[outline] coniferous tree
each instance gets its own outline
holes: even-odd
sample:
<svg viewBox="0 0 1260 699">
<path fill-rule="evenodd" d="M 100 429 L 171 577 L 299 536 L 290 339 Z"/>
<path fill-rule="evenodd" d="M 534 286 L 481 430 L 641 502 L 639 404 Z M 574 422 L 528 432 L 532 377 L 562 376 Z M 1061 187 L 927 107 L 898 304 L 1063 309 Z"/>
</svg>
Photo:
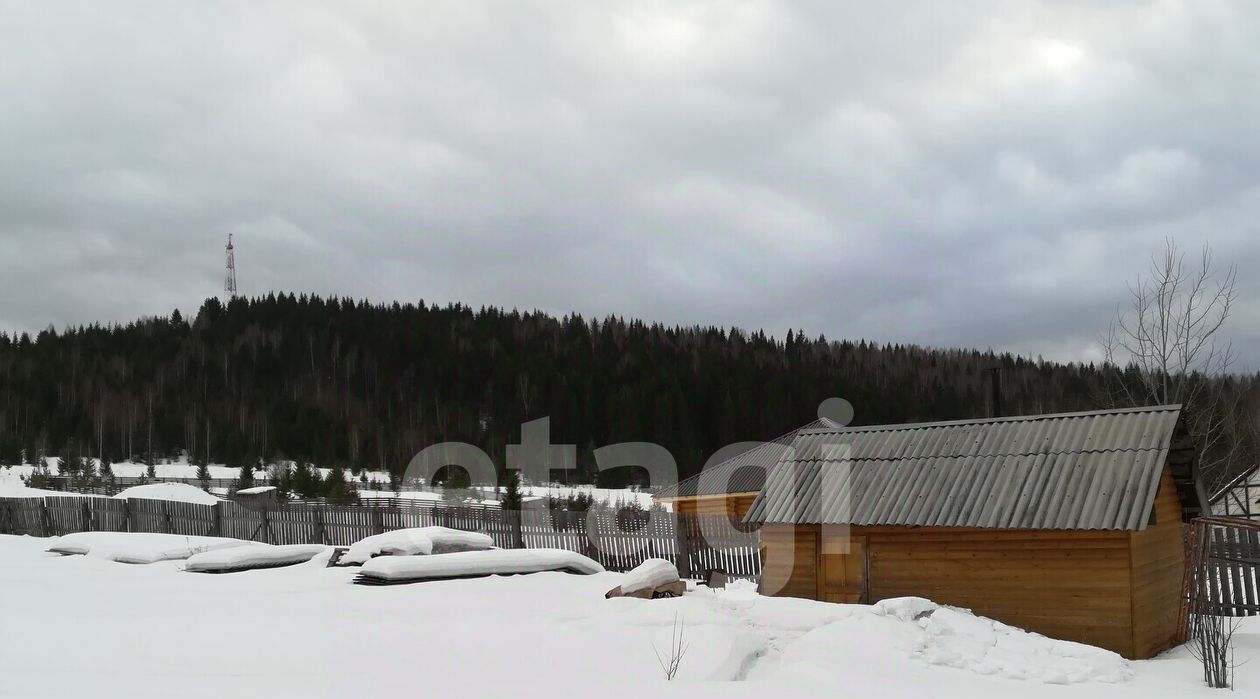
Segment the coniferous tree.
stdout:
<svg viewBox="0 0 1260 699">
<path fill-rule="evenodd" d="M 195 475 L 202 488 L 208 490 L 211 479 L 211 473 L 208 464 L 204 458 L 198 461 Z"/>
<path fill-rule="evenodd" d="M 102 457 L 100 461 L 99 476 L 102 483 L 105 487 L 112 491 L 116 484 L 116 479 L 113 471 L 111 462 L 108 457 Z"/>
<path fill-rule="evenodd" d="M 502 510 L 519 511 L 522 509 L 523 500 L 521 492 L 520 472 L 514 469 L 509 470 L 503 496 L 500 505 Z"/>
<path fill-rule="evenodd" d="M 323 485 L 322 480 L 309 463 L 299 459 L 293 470 L 292 485 L 293 492 L 302 497 L 320 497 Z"/>
<path fill-rule="evenodd" d="M 254 487 L 253 463 L 246 462 L 241 465 L 238 476 L 236 480 L 234 490 L 237 491 Z"/>
<path fill-rule="evenodd" d="M 41 449 L 36 457 L 36 463 L 32 471 L 30 478 L 27 479 L 27 485 L 33 488 L 44 489 L 49 487 L 52 483 L 49 463 L 49 459 L 44 456 Z"/>
<path fill-rule="evenodd" d="M 331 469 L 324 479 L 322 490 L 324 498 L 329 502 L 335 504 L 349 504 L 357 501 L 357 493 L 346 480 L 346 473 L 342 467 L 338 466 Z"/>
</svg>

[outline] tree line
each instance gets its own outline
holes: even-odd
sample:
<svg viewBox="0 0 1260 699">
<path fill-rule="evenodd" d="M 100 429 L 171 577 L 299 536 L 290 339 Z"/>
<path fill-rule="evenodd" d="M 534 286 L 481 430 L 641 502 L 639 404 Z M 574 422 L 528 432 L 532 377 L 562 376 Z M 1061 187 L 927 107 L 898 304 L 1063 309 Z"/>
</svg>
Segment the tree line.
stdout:
<svg viewBox="0 0 1260 699">
<path fill-rule="evenodd" d="M 989 414 L 990 369 L 1001 368 L 1003 410 L 1010 415 L 1112 407 L 1108 382 L 1137 380 L 1136 369 L 1084 363 L 1057 363 L 1003 353 L 829 339 L 793 331 L 784 338 L 736 329 L 670 326 L 616 317 L 598 319 L 453 304 L 376 304 L 346 299 L 279 293 L 257 298 L 205 301 L 190 322 L 179 313 L 117 325 L 92 325 L 0 336 L 0 463 L 29 462 L 36 453 L 147 462 L 186 453 L 197 463 L 225 463 L 236 467 L 287 460 L 343 469 L 349 474 L 378 469 L 400 475 L 417 450 L 440 441 L 464 441 L 480 446 L 503 468 L 506 445 L 518 442 L 522 422 L 550 416 L 552 443 L 577 445 L 577 469 L 556 478 L 578 483 L 597 480 L 591 452 L 597 447 L 627 441 L 649 441 L 665 446 L 676 458 L 683 477 L 698 471 L 712 452 L 732 442 L 773 438 L 814 419 L 820 400 L 840 395 L 856 407 L 855 425 L 981 417 Z M 1231 394 L 1227 457 L 1218 476 L 1254 462 L 1257 379 L 1253 374 L 1203 378 L 1211 391 Z M 643 479 L 638 468 L 599 473 L 599 485 L 616 488 Z"/>
</svg>

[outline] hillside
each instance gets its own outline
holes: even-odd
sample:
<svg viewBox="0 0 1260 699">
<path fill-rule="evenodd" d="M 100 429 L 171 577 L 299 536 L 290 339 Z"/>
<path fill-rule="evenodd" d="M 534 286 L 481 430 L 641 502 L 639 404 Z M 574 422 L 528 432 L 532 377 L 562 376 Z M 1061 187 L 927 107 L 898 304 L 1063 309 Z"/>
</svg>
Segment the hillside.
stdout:
<svg viewBox="0 0 1260 699">
<path fill-rule="evenodd" d="M 0 463 L 17 463 L 23 454 L 93 454 L 116 460 L 172 455 L 184 449 L 213 461 L 236 465 L 248 459 L 294 458 L 354 468 L 401 469 L 418 448 L 443 440 L 467 441 L 485 448 L 502 468 L 504 445 L 516 441 L 522 421 L 550 416 L 553 442 L 579 445 L 580 479 L 591 477 L 591 448 L 632 439 L 660 443 L 674 454 L 684 475 L 695 472 L 709 453 L 730 442 L 774 437 L 812 419 L 821 399 L 841 395 L 856 406 L 856 425 L 987 415 L 989 367 L 1002 366 L 1007 414 L 1103 408 L 1103 367 L 1045 362 L 986 352 L 838 341 L 791 332 L 785 340 L 754 332 L 705 327 L 670 327 L 617 318 L 599 320 L 454 305 L 373 304 L 279 293 L 259 299 L 207 300 L 190 323 L 178 314 L 109 327 L 94 326 L 16 336 L 0 334 Z M 1254 379 L 1232 381 L 1229 390 L 1253 394 Z M 625 472 L 602 482 L 618 486 L 634 476 Z"/>
</svg>

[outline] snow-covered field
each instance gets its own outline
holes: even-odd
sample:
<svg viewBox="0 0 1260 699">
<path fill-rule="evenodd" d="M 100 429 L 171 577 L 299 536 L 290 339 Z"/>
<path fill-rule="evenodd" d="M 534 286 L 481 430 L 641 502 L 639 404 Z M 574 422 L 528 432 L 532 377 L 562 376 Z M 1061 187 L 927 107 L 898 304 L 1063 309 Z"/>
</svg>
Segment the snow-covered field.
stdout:
<svg viewBox="0 0 1260 699">
<path fill-rule="evenodd" d="M 746 588 L 717 593 L 702 589 L 675 600 L 603 599 L 624 577 L 610 572 L 583 577 L 550 572 L 523 577 L 458 580 L 393 587 L 351 585 L 356 568 L 322 568 L 322 560 L 287 568 L 214 576 L 182 572 L 178 560 L 131 566 L 93 557 L 45 555 L 51 540 L 0 536 L 0 697 L 369 697 L 373 696 L 530 697 L 595 694 L 601 697 L 828 697 L 1059 698 L 1229 696 L 1201 686 L 1198 664 L 1182 648 L 1152 661 L 1127 662 L 1107 652 L 1030 635 L 954 610 L 942 609 L 920 619 L 912 602 L 879 608 L 760 597 Z M 1240 692 L 1260 689 L 1260 625 L 1249 621 L 1238 641 Z M 675 683 L 664 683 L 653 648 L 667 650 L 676 619 L 683 627 L 688 650 Z"/>
</svg>

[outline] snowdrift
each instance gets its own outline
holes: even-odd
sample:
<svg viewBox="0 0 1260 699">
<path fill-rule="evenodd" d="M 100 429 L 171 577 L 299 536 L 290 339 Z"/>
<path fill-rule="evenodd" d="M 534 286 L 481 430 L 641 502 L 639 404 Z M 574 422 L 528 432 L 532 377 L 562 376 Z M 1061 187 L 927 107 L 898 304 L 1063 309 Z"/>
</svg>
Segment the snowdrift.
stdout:
<svg viewBox="0 0 1260 699">
<path fill-rule="evenodd" d="M 205 491 L 190 485 L 181 483 L 154 483 L 127 488 L 113 497 L 117 499 L 148 499 L 211 505 L 218 503 L 219 499 Z"/>
<path fill-rule="evenodd" d="M 496 575 L 514 575 L 553 571 L 584 575 L 604 572 L 603 566 L 591 559 L 571 551 L 555 549 L 504 549 L 500 550 L 476 551 L 414 557 L 384 557 L 374 559 L 366 563 L 356 581 L 361 584 L 392 584 L 456 578 L 481 577 Z"/>
<path fill-rule="evenodd" d="M 226 548 L 195 554 L 187 559 L 184 570 L 188 572 L 207 573 L 227 573 L 289 566 L 307 562 L 320 555 L 330 551 L 331 547 L 320 545 L 287 545 L 281 546 L 258 545 L 254 546 Z"/>
<path fill-rule="evenodd" d="M 907 684 L 906 694 L 922 694 L 908 690 L 917 681 L 968 681 L 965 676 L 991 676 L 1049 684 L 1124 683 L 1134 676 L 1127 660 L 1110 651 L 1073 642 L 1052 639 L 976 615 L 967 610 L 939 605 L 923 598 L 899 598 L 882 601 L 870 607 L 853 605 L 835 606 L 850 613 L 844 617 L 810 630 L 784 652 L 779 673 L 824 676 L 835 671 L 836 658 L 844 658 L 847 664 L 898 677 Z M 960 676 L 940 675 L 940 667 L 962 671 Z M 900 659 L 909 659 L 920 665 L 917 670 Z"/>
<path fill-rule="evenodd" d="M 425 556 L 433 554 L 486 550 L 494 547 L 494 541 L 489 535 L 434 526 L 398 530 L 368 537 L 354 544 L 340 560 L 338 565 L 361 565 L 378 556 Z"/>
<path fill-rule="evenodd" d="M 241 547 L 263 546 L 254 542 L 226 538 L 148 533 L 85 532 L 62 536 L 54 540 L 47 551 L 64 555 L 82 555 L 131 564 L 145 564 L 169 560 L 184 560 L 202 552 Z"/>
</svg>

